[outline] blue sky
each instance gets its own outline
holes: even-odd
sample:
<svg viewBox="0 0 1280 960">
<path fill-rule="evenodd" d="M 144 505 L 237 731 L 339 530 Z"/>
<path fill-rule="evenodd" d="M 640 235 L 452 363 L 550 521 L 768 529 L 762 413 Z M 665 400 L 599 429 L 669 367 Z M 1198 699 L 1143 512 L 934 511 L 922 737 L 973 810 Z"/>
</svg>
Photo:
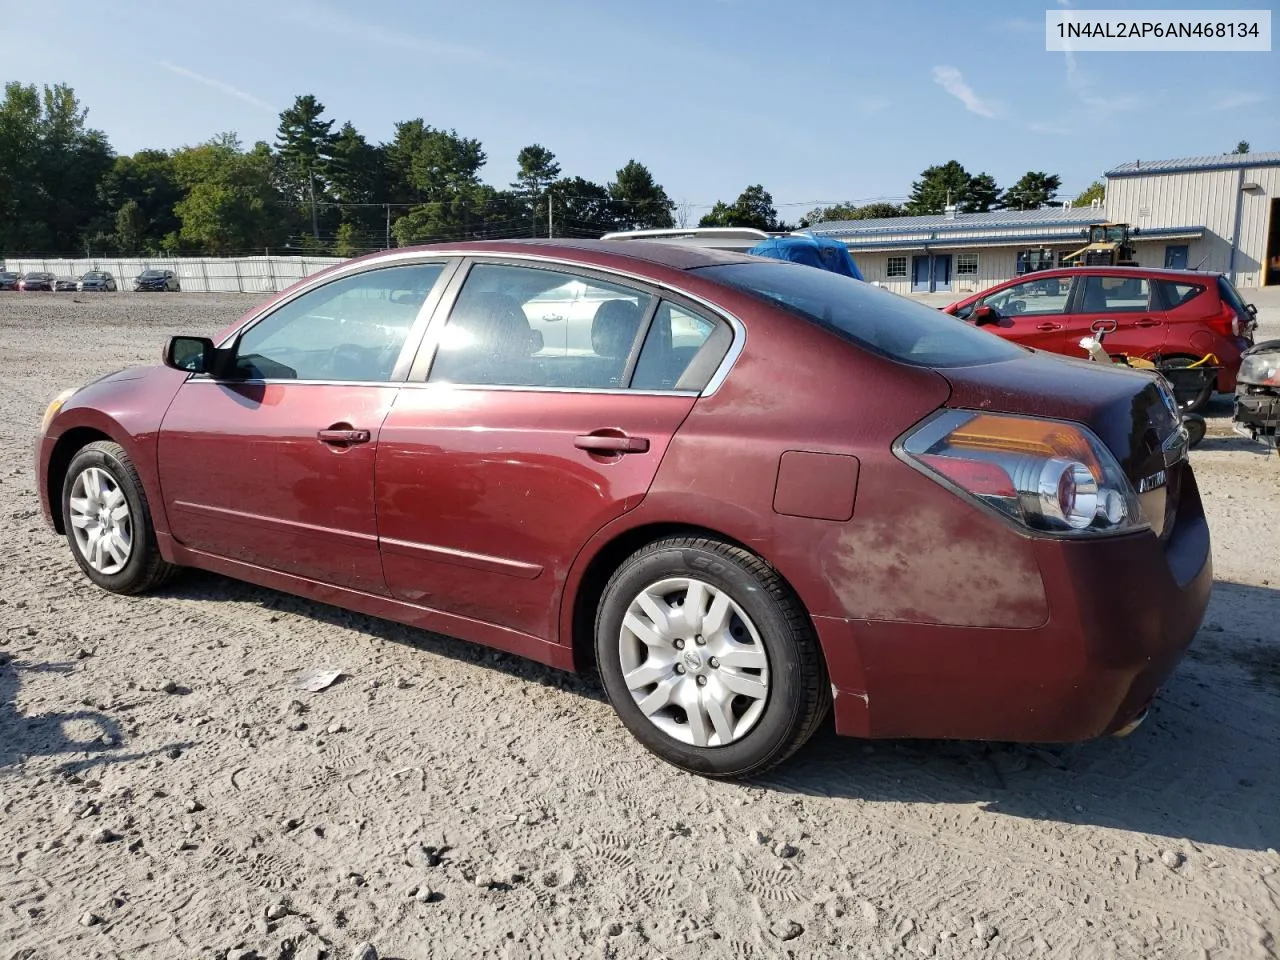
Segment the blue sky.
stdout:
<svg viewBox="0 0 1280 960">
<path fill-rule="evenodd" d="M 119 152 L 200 142 L 221 131 L 235 130 L 245 142 L 274 138 L 278 112 L 301 93 L 314 93 L 340 123 L 349 119 L 372 141 L 390 139 L 395 121 L 416 118 L 482 140 L 489 158 L 483 178 L 501 186 L 513 179 L 518 148 L 538 141 L 556 153 L 565 173 L 604 182 L 631 157 L 646 163 L 674 199 L 698 210 L 758 182 L 765 185 L 785 217 L 794 218 L 815 202 L 903 196 L 924 166 L 955 159 L 1008 185 L 1029 168 L 1057 172 L 1070 195 L 1119 162 L 1225 152 L 1245 138 L 1258 150 L 1280 150 L 1280 53 L 1049 53 L 1044 50 L 1044 1 L 967 3 L 915 0 L 851 3 L 844 0 L 649 0 L 643 2 L 544 0 L 366 0 L 362 3 L 303 0 L 192 2 L 44 0 L 37 9 L 19 0 L 0 0 L 0 78 L 31 83 L 69 82 Z M 1132 9 L 1267 7 L 1256 0 L 1231 3 L 1125 2 Z M 38 31 L 12 32 L 23 23 L 39 23 Z"/>
</svg>

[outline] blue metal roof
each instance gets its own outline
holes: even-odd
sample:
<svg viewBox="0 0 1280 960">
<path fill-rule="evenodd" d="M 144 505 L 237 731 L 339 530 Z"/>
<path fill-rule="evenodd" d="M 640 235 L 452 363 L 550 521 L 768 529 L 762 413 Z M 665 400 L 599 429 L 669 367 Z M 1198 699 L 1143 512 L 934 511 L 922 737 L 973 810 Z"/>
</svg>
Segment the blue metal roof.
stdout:
<svg viewBox="0 0 1280 960">
<path fill-rule="evenodd" d="M 1024 244 L 1052 244 L 1081 246 L 1085 241 L 1078 232 L 1062 232 L 1054 233 L 1030 231 L 1013 234 L 990 236 L 971 231 L 962 233 L 949 233 L 927 238 L 891 238 L 883 235 L 865 236 L 848 236 L 840 238 L 851 251 L 924 248 L 944 248 L 952 246 L 1016 246 Z M 1198 238 L 1203 236 L 1206 228 L 1202 226 L 1146 228 L 1132 240 L 1137 243 L 1174 238 Z"/>
<path fill-rule="evenodd" d="M 865 236 L 869 234 L 888 234 L 945 231 L 949 234 L 974 232 L 1022 227 L 1076 227 L 1105 220 L 1105 210 L 1087 207 L 1073 208 L 1052 207 L 1033 210 L 1004 210 L 981 213 L 957 213 L 952 219 L 941 215 L 915 216 L 818 223 L 802 231 L 821 236 Z"/>
<path fill-rule="evenodd" d="M 1103 174 L 1108 178 L 1145 175 L 1149 174 L 1197 172 L 1260 166 L 1280 166 L 1280 152 L 1254 152 L 1245 154 L 1219 154 L 1160 161 L 1136 161 L 1119 165 Z"/>
</svg>

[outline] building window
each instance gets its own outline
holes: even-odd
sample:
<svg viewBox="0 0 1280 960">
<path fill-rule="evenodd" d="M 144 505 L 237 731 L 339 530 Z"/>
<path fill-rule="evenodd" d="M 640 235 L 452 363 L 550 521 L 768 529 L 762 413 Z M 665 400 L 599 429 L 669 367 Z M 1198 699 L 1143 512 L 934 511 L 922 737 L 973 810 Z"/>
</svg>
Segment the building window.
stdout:
<svg viewBox="0 0 1280 960">
<path fill-rule="evenodd" d="M 907 277 L 907 258 L 904 256 L 889 256 L 887 260 L 886 277 L 890 279 Z"/>
<path fill-rule="evenodd" d="M 958 254 L 956 258 L 956 276 L 976 276 L 978 273 L 978 264 L 979 258 L 977 253 L 968 253 L 964 254 Z"/>
</svg>

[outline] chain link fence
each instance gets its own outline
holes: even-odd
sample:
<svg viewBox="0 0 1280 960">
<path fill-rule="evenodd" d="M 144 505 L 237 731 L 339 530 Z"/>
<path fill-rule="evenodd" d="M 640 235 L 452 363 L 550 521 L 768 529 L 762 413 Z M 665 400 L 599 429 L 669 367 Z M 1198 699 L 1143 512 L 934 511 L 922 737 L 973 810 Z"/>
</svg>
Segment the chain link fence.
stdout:
<svg viewBox="0 0 1280 960">
<path fill-rule="evenodd" d="M 47 272 L 59 277 L 78 278 L 88 271 L 105 271 L 113 276 L 120 290 L 132 290 L 134 278 L 145 270 L 173 270 L 184 292 L 273 293 L 325 268 L 343 262 L 343 258 L 325 257 L 267 255 L 232 258 L 101 258 L 57 259 L 18 257 L 6 257 L 0 264 L 0 268 L 20 273 Z"/>
</svg>

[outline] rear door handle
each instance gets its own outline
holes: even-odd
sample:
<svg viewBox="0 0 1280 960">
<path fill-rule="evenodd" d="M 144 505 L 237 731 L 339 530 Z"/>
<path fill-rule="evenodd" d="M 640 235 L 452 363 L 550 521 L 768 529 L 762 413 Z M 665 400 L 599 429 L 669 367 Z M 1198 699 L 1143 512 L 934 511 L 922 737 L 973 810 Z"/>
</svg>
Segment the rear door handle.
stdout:
<svg viewBox="0 0 1280 960">
<path fill-rule="evenodd" d="M 317 438 L 321 443 L 340 445 L 349 445 L 370 442 L 371 436 L 370 430 L 345 428 L 330 428 L 317 431 Z"/>
<path fill-rule="evenodd" d="M 648 438 L 612 435 L 592 434 L 576 436 L 574 443 L 576 447 L 593 452 L 606 453 L 643 453 L 649 451 L 650 443 Z"/>
<path fill-rule="evenodd" d="M 1146 328 L 1155 327 L 1161 325 L 1161 322 L 1157 320 L 1149 318 L 1142 318 L 1134 323 L 1135 328 Z"/>
<path fill-rule="evenodd" d="M 1062 329 L 1062 325 L 1060 324 L 1048 322 L 1037 324 L 1037 329 L 1041 331 L 1047 331 L 1045 332 Z"/>
</svg>

